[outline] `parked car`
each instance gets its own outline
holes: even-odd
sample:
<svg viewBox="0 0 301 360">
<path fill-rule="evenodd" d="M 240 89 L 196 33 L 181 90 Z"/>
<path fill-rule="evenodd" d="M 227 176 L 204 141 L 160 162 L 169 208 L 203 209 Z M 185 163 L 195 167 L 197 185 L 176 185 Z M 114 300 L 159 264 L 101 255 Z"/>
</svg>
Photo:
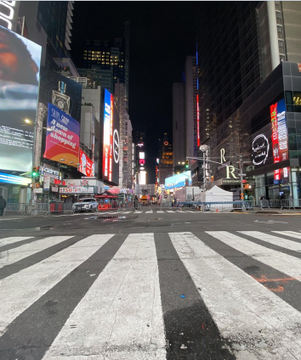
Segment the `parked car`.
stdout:
<svg viewBox="0 0 301 360">
<path fill-rule="evenodd" d="M 83 199 L 79 199 L 79 201 L 73 204 L 72 208 L 73 212 L 77 212 L 94 211 L 98 211 L 98 203 L 96 199 L 94 198 L 81 198 Z"/>
</svg>

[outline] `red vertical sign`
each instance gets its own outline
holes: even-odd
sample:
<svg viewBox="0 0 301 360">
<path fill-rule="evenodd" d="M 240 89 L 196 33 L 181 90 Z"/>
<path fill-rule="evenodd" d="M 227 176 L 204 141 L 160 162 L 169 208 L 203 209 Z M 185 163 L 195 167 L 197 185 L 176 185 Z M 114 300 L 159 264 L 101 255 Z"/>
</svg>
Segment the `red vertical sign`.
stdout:
<svg viewBox="0 0 301 360">
<path fill-rule="evenodd" d="M 199 102 L 199 96 L 198 93 L 196 97 L 197 109 L 197 145 L 199 148 L 200 144 L 200 119 Z"/>
<path fill-rule="evenodd" d="M 274 163 L 278 163 L 280 161 L 279 148 L 278 126 L 277 111 L 277 103 L 270 106 L 270 112 L 272 127 L 272 141 L 273 153 Z M 274 180 L 280 180 L 280 169 L 276 169 L 278 170 L 274 170 Z"/>
</svg>

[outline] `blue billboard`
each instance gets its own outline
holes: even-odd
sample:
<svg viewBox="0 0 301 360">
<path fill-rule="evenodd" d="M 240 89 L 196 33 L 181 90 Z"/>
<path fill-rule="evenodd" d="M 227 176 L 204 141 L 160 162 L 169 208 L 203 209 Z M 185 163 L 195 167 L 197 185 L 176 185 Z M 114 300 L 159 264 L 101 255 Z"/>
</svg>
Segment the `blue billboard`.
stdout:
<svg viewBox="0 0 301 360">
<path fill-rule="evenodd" d="M 177 174 L 173 176 L 169 177 L 165 179 L 165 189 L 172 189 L 182 187 L 187 185 L 187 182 L 189 186 L 190 185 L 192 184 L 191 175 L 191 171 L 187 171 L 180 174 Z"/>
</svg>

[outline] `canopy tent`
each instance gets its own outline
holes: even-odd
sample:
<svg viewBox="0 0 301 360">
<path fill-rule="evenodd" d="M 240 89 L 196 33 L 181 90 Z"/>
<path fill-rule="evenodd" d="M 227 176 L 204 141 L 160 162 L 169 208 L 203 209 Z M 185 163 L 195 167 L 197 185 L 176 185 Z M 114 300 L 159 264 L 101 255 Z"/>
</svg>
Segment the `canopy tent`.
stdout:
<svg viewBox="0 0 301 360">
<path fill-rule="evenodd" d="M 232 202 L 233 200 L 233 192 L 230 192 L 222 189 L 215 185 L 209 190 L 204 191 L 206 192 L 201 193 L 201 201 L 204 202 Z"/>
</svg>

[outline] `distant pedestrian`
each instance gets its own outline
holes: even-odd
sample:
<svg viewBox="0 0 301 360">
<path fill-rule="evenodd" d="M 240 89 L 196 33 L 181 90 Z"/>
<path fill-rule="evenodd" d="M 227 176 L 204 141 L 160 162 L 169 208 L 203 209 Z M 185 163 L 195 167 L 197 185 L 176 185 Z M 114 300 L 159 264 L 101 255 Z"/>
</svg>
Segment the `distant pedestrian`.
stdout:
<svg viewBox="0 0 301 360">
<path fill-rule="evenodd" d="M 137 195 L 135 195 L 134 200 L 134 207 L 136 211 L 138 208 L 138 199 Z"/>
<path fill-rule="evenodd" d="M 4 212 L 4 210 L 6 207 L 6 200 L 2 197 L 4 196 L 0 195 L 0 216 L 3 216 Z"/>
</svg>

